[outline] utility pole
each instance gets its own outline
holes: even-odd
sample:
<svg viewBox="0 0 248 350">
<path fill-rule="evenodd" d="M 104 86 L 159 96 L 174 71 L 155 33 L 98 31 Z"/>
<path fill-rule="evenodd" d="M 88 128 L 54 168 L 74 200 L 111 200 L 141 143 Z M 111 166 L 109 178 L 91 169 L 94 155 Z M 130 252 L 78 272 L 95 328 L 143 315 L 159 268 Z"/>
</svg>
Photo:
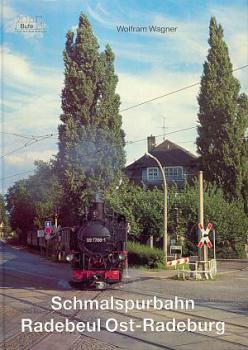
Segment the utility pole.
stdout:
<svg viewBox="0 0 248 350">
<path fill-rule="evenodd" d="M 153 235 L 150 235 L 149 240 L 149 247 L 152 248 L 154 247 L 153 242 Z"/>
<path fill-rule="evenodd" d="M 164 233 L 163 246 L 163 250 L 165 257 L 165 263 L 167 266 L 167 256 L 168 234 L 167 230 L 168 222 L 167 216 L 168 206 L 168 201 L 167 199 L 168 195 L 167 184 L 165 174 L 162 166 L 159 160 L 155 157 L 149 153 L 146 153 L 146 155 L 155 160 L 159 167 L 161 173 L 164 186 L 164 217 L 163 215 L 164 223 Z"/>
<path fill-rule="evenodd" d="M 58 215 L 56 211 L 55 216 L 55 228 L 59 227 L 58 226 Z"/>
<path fill-rule="evenodd" d="M 59 227 L 58 226 L 58 207 L 55 207 L 55 210 L 54 223 L 55 228 Z"/>
<path fill-rule="evenodd" d="M 198 177 L 199 187 L 199 195 L 198 214 L 198 224 L 201 224 L 203 228 L 204 226 L 204 207 L 203 188 L 203 171 L 199 171 Z M 201 251 L 201 249 L 198 250 L 198 254 L 200 258 L 200 260 L 207 261 L 208 261 L 208 248 L 206 244 L 204 244 Z M 198 231 L 198 243 L 201 239 L 201 232 L 199 228 Z"/>
<path fill-rule="evenodd" d="M 213 250 L 214 260 L 216 260 L 216 233 L 214 228 L 213 230 Z"/>
</svg>

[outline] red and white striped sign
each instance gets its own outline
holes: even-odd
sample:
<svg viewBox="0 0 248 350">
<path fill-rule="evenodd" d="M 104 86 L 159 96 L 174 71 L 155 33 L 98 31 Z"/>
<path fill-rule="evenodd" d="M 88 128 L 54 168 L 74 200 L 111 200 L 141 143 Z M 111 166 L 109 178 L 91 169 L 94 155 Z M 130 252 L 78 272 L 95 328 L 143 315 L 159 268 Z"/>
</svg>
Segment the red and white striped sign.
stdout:
<svg viewBox="0 0 248 350">
<path fill-rule="evenodd" d="M 52 227 L 48 226 L 47 227 L 46 226 L 44 230 L 45 234 L 50 235 L 51 234 L 53 230 L 52 231 Z"/>
<path fill-rule="evenodd" d="M 209 238 L 208 236 L 210 231 L 211 230 L 213 225 L 210 223 L 209 223 L 206 230 L 204 230 L 204 226 L 202 224 L 198 224 L 198 226 L 202 234 L 202 237 L 199 243 L 198 244 L 198 248 L 202 248 L 204 244 L 207 244 L 208 248 L 212 248 L 213 247 L 212 243 Z"/>
<path fill-rule="evenodd" d="M 173 266 L 181 264 L 188 263 L 189 261 L 189 257 L 184 257 L 186 258 L 182 258 L 170 261 L 167 262 L 167 266 Z"/>
</svg>

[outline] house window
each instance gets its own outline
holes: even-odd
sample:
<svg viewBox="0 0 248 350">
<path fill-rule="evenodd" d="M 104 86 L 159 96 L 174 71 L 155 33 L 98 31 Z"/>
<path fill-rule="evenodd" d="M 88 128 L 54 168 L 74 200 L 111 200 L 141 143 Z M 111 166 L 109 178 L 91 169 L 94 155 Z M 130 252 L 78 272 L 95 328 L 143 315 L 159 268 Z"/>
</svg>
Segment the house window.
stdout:
<svg viewBox="0 0 248 350">
<path fill-rule="evenodd" d="M 160 180 L 159 171 L 160 170 L 156 167 L 149 167 L 151 168 L 147 168 L 147 177 L 148 181 L 153 181 Z"/>
<path fill-rule="evenodd" d="M 183 168 L 179 166 L 175 166 L 177 167 L 165 167 L 164 169 L 166 178 L 171 181 L 175 180 L 182 180 L 183 178 Z"/>
<path fill-rule="evenodd" d="M 182 181 L 184 177 L 183 176 L 183 167 L 179 166 L 172 167 L 171 165 L 171 167 L 167 167 L 163 168 L 167 180 L 170 181 Z M 151 182 L 156 181 L 160 182 L 162 180 L 159 168 L 157 167 L 150 167 L 146 169 L 147 172 L 143 174 L 143 179 L 145 179 L 145 175 L 147 177 L 147 181 Z"/>
</svg>

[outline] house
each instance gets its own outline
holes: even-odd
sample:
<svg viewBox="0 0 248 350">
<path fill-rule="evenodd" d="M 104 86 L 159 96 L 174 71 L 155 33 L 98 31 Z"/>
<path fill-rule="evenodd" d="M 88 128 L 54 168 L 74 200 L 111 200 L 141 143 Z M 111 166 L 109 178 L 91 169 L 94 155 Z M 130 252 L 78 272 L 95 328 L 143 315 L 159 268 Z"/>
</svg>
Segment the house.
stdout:
<svg viewBox="0 0 248 350">
<path fill-rule="evenodd" d="M 175 183 L 180 186 L 187 180 L 190 181 L 197 174 L 197 157 L 182 147 L 168 140 L 165 140 L 160 144 L 156 146 L 155 136 L 150 135 L 147 139 L 147 144 L 148 152 L 159 160 L 163 167 L 168 185 Z M 161 172 L 156 161 L 146 155 L 145 155 L 126 167 L 126 173 L 130 180 L 137 184 L 143 183 L 147 186 L 159 186 L 162 182 Z"/>
</svg>

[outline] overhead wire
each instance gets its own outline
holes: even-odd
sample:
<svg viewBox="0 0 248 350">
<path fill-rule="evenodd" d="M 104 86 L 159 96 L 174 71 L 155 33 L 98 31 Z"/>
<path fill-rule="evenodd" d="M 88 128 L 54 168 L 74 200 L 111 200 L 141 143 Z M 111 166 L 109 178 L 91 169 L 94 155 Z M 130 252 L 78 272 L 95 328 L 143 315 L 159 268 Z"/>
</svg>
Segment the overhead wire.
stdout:
<svg viewBox="0 0 248 350">
<path fill-rule="evenodd" d="M 19 137 L 30 139 L 29 141 L 22 146 L 11 151 L 1 156 L 0 159 L 1 159 L 7 156 L 27 147 L 28 147 L 33 144 L 41 141 L 50 137 L 58 135 L 58 133 L 56 133 L 40 136 L 30 136 L 13 133 L 4 132 L 0 132 L 2 134 L 7 134 Z M 148 103 L 158 100 L 177 93 L 191 88 L 200 84 L 200 80 L 199 82 L 194 83 L 184 87 L 180 88 L 159 96 L 143 101 L 139 103 L 123 109 L 119 112 L 121 113 L 125 112 L 131 109 L 136 108 L 145 104 Z M 169 135 L 180 132 L 190 130 L 197 128 L 197 126 L 181 129 L 179 129 L 166 134 L 167 135 Z M 131 141 L 127 141 L 125 145 L 128 145 L 133 144 L 139 142 L 145 141 L 147 138 L 143 138 L 143 139 Z M 241 70 L 248 67 L 248 64 L 236 68 L 231 71 L 232 72 L 240 70 Z M 164 135 L 162 135 L 155 135 L 155 137 L 160 137 Z M 16 175 L 11 175 L 11 177 L 16 176 L 19 174 L 14 174 Z M 98 149 L 97 153 L 98 152 L 103 149 L 102 147 L 102 149 Z M 0 180 L 5 179 L 9 177 L 5 177 Z"/>
<path fill-rule="evenodd" d="M 7 132 L 0 131 L 0 134 L 6 135 L 10 135 L 23 138 L 32 139 L 37 139 L 42 137 L 51 135 L 51 133 L 43 135 L 26 135 L 17 133 Z M 58 133 L 53 132 L 53 135 L 57 135 Z"/>
<path fill-rule="evenodd" d="M 15 133 L 6 132 L 2 132 L 1 130 L 0 134 L 5 135 L 10 135 L 23 138 L 28 139 L 32 139 L 35 137 L 31 136 L 23 135 Z"/>
<path fill-rule="evenodd" d="M 157 96 L 151 99 L 146 100 L 139 103 L 120 110 L 120 113 L 122 113 L 131 109 L 136 108 L 147 103 L 149 103 L 157 100 L 185 90 L 188 89 L 189 89 L 200 84 L 201 83 L 199 80 L 198 82 L 188 85 L 179 89 L 174 90 L 162 95 Z M 0 133 L 5 134 L 28 138 L 37 138 L 45 136 L 43 135 L 39 136 L 35 136 L 31 135 L 30 136 L 13 133 L 5 132 L 0 132 Z M 241 70 L 248 67 L 248 64 L 241 66 L 231 70 L 231 72 L 235 72 L 236 71 Z M 55 135 L 58 135 L 58 133 L 53 133 L 53 137 Z"/>
<path fill-rule="evenodd" d="M 166 134 L 166 135 L 170 135 L 176 133 L 189 130 L 195 129 L 198 126 L 194 126 L 192 127 L 180 129 L 167 133 Z M 128 141 L 127 140 L 126 145 L 128 144 L 131 144 L 147 140 L 147 138 L 142 138 L 144 139 L 141 139 L 133 141 Z M 161 137 L 165 135 L 161 134 L 159 135 L 153 135 L 156 137 Z"/>
<path fill-rule="evenodd" d="M 200 84 L 200 80 L 199 82 L 194 83 L 184 87 L 172 91 L 162 95 L 154 97 L 154 98 L 143 101 L 137 104 L 131 106 L 124 109 L 120 110 L 120 114 L 131 109 L 136 108 L 147 103 L 153 102 L 154 101 L 171 95 L 193 87 Z M 12 133 L 9 133 L 5 132 L 4 134 L 6 134 L 22 137 L 33 139 L 42 138 L 43 136 L 47 136 L 48 135 L 34 136 L 30 136 Z M 241 66 L 234 69 L 230 72 L 234 72 L 248 67 L 248 64 Z M 142 140 L 128 141 L 127 140 L 126 144 L 138 142 L 145 140 L 143 138 Z M 181 131 L 190 129 L 191 128 L 187 128 L 183 129 L 180 129 L 180 130 L 169 133 L 166 135 Z M 54 136 L 59 134 L 57 133 L 52 133 L 54 134 L 50 134 L 50 136 Z M 194 128 L 196 127 L 192 127 L 192 129 Z M 0 132 L 1 134 L 2 133 L 4 132 Z M 160 135 L 156 136 L 159 137 Z"/>
<path fill-rule="evenodd" d="M 33 173 L 34 170 L 29 170 L 25 171 L 22 171 L 24 172 L 14 174 L 4 177 L 0 178 L 0 180 L 3 180 L 14 177 L 21 175 L 23 175 L 29 173 Z"/>
<path fill-rule="evenodd" d="M 43 137 L 35 138 L 36 139 L 31 139 L 23 145 L 6 153 L 0 157 L 0 159 L 5 158 L 5 157 L 14 153 L 25 148 L 29 147 L 31 145 L 44 140 L 45 139 L 47 139 L 55 135 L 51 134 L 47 134 L 49 135 L 44 135 Z"/>
<path fill-rule="evenodd" d="M 191 88 L 195 86 L 200 85 L 201 81 L 194 83 L 184 87 L 175 90 L 159 96 L 157 96 L 151 99 L 146 100 L 132 106 L 125 108 L 119 111 L 122 113 L 134 108 L 136 108 L 145 104 L 148 103 L 158 100 L 177 93 Z M 230 72 L 234 72 L 240 70 L 241 70 L 248 67 L 248 64 L 245 65 L 234 69 Z"/>
</svg>

